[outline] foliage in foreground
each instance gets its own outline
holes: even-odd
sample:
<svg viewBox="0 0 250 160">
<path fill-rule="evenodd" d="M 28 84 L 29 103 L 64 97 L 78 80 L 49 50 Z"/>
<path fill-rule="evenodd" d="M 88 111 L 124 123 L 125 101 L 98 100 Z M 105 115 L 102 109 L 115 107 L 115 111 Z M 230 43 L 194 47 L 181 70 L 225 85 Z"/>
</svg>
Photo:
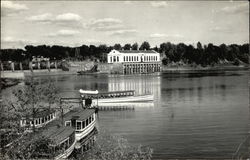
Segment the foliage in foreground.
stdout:
<svg viewBox="0 0 250 160">
<path fill-rule="evenodd" d="M 105 133 L 101 135 L 100 134 L 97 140 L 95 145 L 90 150 L 85 152 L 84 154 L 77 158 L 83 159 L 82 160 L 86 159 L 91 160 L 150 160 L 152 157 L 153 150 L 152 149 L 148 147 L 136 146 L 137 147 L 130 145 L 126 139 L 119 136 L 109 135 L 111 134 Z"/>
</svg>

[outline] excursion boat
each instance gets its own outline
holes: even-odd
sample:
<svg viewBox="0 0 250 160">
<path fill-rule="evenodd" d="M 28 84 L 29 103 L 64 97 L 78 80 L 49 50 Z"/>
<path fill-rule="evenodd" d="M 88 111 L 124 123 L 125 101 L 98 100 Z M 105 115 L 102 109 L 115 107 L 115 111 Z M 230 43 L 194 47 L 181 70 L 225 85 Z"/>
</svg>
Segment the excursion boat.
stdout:
<svg viewBox="0 0 250 160">
<path fill-rule="evenodd" d="M 89 98 L 93 99 L 92 104 L 95 105 L 101 104 L 104 103 L 118 103 L 137 102 L 142 102 L 153 101 L 153 95 L 151 94 L 139 95 L 135 95 L 135 91 L 131 90 L 126 91 L 122 91 L 104 92 L 100 92 L 99 94 L 98 90 L 94 91 L 82 90 L 81 88 L 79 91 L 83 99 L 83 103 L 85 103 L 85 99 L 88 98 Z"/>
<path fill-rule="evenodd" d="M 22 118 L 20 121 L 20 126 L 23 127 L 27 127 L 31 128 L 33 125 L 34 123 L 35 128 L 39 128 L 44 126 L 50 122 L 56 119 L 57 115 L 56 116 L 56 111 L 52 109 L 44 109 L 44 110 L 37 112 L 34 116 L 34 121 L 32 116 L 30 119 L 30 120 L 26 118 Z"/>
<path fill-rule="evenodd" d="M 47 158 L 51 159 L 52 158 L 56 160 L 64 159 L 68 157 L 73 151 L 76 143 L 75 135 L 75 131 L 72 127 L 64 126 L 49 126 L 51 127 L 47 127 L 45 130 L 41 131 L 41 134 L 46 138 L 52 142 L 47 146 L 46 145 L 47 148 L 43 150 L 48 151 L 45 153 L 38 152 L 42 154 L 37 156 L 39 157 L 37 158 Z"/>
<path fill-rule="evenodd" d="M 89 109 L 75 108 L 64 115 L 64 119 L 65 126 L 71 126 L 75 131 L 75 137 L 76 141 L 79 141 L 87 136 L 95 128 L 96 120 L 96 113 L 95 109 Z"/>
</svg>

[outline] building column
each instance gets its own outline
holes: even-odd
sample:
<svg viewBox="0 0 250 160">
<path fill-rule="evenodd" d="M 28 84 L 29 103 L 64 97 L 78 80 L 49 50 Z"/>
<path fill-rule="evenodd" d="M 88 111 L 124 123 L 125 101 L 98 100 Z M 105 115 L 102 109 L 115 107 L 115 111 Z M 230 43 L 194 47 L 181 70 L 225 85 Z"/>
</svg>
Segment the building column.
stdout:
<svg viewBox="0 0 250 160">
<path fill-rule="evenodd" d="M 50 72 L 50 61 L 47 61 L 47 67 Z"/>
<path fill-rule="evenodd" d="M 0 67 L 1 71 L 4 71 L 3 64 L 4 63 L 0 63 Z"/>
<path fill-rule="evenodd" d="M 12 72 L 14 72 L 15 71 L 14 62 L 11 62 L 10 65 Z"/>
<path fill-rule="evenodd" d="M 41 69 L 41 65 L 40 62 L 37 62 L 38 66 L 39 71 Z"/>
<path fill-rule="evenodd" d="M 31 71 L 32 73 L 33 71 L 33 69 L 32 62 L 29 62 L 29 68 Z"/>
<path fill-rule="evenodd" d="M 55 69 L 57 69 L 57 61 L 55 61 Z"/>
<path fill-rule="evenodd" d="M 23 71 L 22 62 L 19 63 L 20 69 L 22 71 Z"/>
</svg>

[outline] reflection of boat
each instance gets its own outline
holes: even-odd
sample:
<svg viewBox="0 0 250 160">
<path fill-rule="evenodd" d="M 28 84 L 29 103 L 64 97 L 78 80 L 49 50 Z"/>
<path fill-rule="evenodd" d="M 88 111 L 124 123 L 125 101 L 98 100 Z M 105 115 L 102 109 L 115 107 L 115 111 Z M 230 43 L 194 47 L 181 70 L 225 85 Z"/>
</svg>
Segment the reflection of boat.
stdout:
<svg viewBox="0 0 250 160">
<path fill-rule="evenodd" d="M 100 93 L 97 91 L 88 91 L 80 89 L 79 93 L 80 92 L 83 99 L 87 97 L 93 99 L 92 103 L 95 105 L 105 103 L 119 103 L 136 102 L 140 102 L 153 101 L 153 95 L 149 94 L 141 95 L 135 95 L 135 91 L 122 91 L 106 92 Z M 83 102 L 84 104 L 84 99 Z"/>
</svg>

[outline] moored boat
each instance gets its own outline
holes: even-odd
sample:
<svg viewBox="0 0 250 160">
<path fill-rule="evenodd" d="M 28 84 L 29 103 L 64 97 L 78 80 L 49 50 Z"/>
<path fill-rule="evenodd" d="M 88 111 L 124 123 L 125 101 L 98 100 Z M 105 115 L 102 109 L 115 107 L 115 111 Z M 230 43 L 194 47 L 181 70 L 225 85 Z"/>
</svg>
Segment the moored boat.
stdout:
<svg viewBox="0 0 250 160">
<path fill-rule="evenodd" d="M 57 115 L 55 110 L 53 109 L 44 109 L 38 112 L 33 116 L 29 118 L 25 118 L 23 117 L 20 121 L 20 126 L 23 127 L 28 127 L 30 130 L 33 125 L 34 125 L 35 128 L 39 128 L 44 126 L 50 122 L 56 119 Z"/>
<path fill-rule="evenodd" d="M 75 130 L 75 137 L 77 141 L 79 141 L 84 138 L 95 128 L 96 120 L 96 116 L 95 109 L 89 109 L 75 108 L 64 115 L 64 120 L 65 126 L 70 126 L 74 128 Z"/>
<path fill-rule="evenodd" d="M 37 152 L 36 158 L 47 158 L 51 159 L 52 158 L 57 160 L 66 158 L 73 152 L 75 144 L 76 144 L 75 133 L 74 129 L 71 127 L 66 126 L 61 126 L 57 125 L 59 126 L 53 126 L 47 127 L 43 130 L 40 133 L 40 136 L 42 136 L 46 139 L 50 141 L 49 145 L 43 146 L 43 148 L 38 148 L 42 150 Z M 38 138 L 39 136 L 39 135 L 37 136 Z"/>
<path fill-rule="evenodd" d="M 107 92 L 89 91 L 80 89 L 79 91 L 83 99 L 83 103 L 85 103 L 85 99 L 87 98 L 91 98 L 92 100 L 92 105 L 96 105 L 104 103 L 119 103 L 136 102 L 140 102 L 153 101 L 153 95 L 151 94 L 139 95 L 135 95 L 135 91 L 131 90 L 125 91 L 119 91 Z"/>
</svg>

